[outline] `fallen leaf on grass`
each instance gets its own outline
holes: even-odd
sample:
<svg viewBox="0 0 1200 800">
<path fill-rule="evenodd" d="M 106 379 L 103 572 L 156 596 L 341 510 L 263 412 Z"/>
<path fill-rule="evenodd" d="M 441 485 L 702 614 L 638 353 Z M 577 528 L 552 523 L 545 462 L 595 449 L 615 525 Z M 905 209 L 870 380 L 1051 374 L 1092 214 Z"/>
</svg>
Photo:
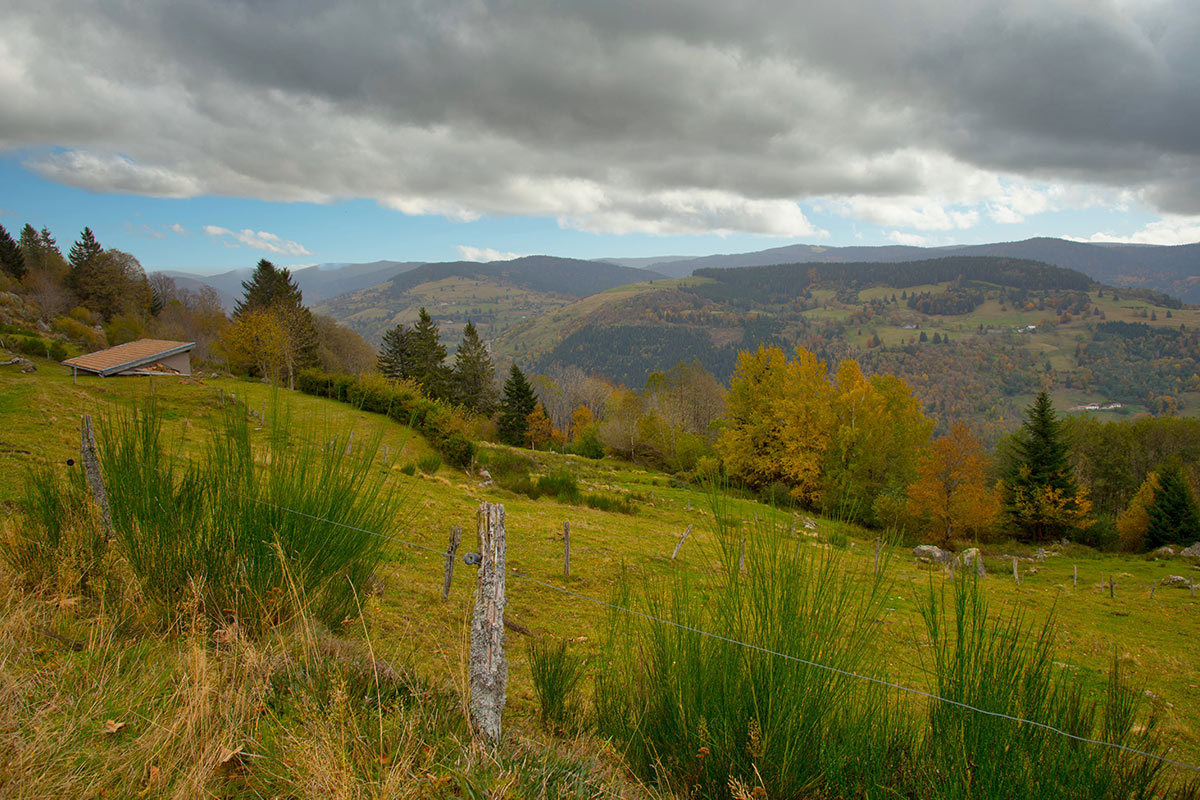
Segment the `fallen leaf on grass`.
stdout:
<svg viewBox="0 0 1200 800">
<path fill-rule="evenodd" d="M 118 733 L 121 729 L 125 727 L 127 723 L 121 722 L 117 722 L 111 719 L 104 721 L 103 730 L 103 734 L 110 735 Z"/>
</svg>

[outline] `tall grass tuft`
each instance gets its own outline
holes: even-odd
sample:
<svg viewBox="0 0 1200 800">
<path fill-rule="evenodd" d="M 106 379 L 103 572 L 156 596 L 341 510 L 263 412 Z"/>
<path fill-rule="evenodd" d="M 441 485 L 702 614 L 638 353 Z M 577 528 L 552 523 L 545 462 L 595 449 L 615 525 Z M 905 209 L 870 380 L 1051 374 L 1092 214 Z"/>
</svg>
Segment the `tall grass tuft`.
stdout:
<svg viewBox="0 0 1200 800">
<path fill-rule="evenodd" d="M 706 797 L 728 797 L 731 778 L 748 785 L 764 785 L 770 796 L 789 797 L 842 789 L 849 795 L 882 779 L 883 764 L 862 754 L 912 746 L 909 732 L 897 722 L 889 699 L 877 685 L 856 681 L 843 673 L 864 670 L 871 653 L 876 618 L 885 595 L 882 580 L 867 574 L 852 582 L 842 576 L 849 566 L 840 552 L 797 547 L 785 541 L 786 531 L 771 519 L 757 523 L 746 538 L 745 573 L 740 568 L 741 528 L 721 501 L 714 499 L 720 570 L 703 582 L 680 575 L 647 590 L 644 607 L 649 614 L 681 623 L 686 629 L 651 621 L 617 620 L 609 660 L 616 670 L 597 685 L 597 707 L 601 731 L 623 743 L 630 764 L 643 779 L 657 781 L 671 790 Z M 816 668 L 802 661 L 818 662 L 842 670 L 843 674 Z M 704 636 L 686 628 L 710 631 L 726 639 Z M 799 661 L 779 658 L 766 650 L 789 654 Z"/>
<path fill-rule="evenodd" d="M 356 616 L 352 586 L 364 586 L 379 561 L 382 541 L 369 531 L 383 531 L 395 521 L 396 498 L 383 488 L 386 471 L 372 464 L 379 441 L 368 442 L 347 455 L 345 438 L 319 436 L 309 429 L 293 433 L 286 413 L 272 412 L 273 423 L 260 445 L 254 444 L 244 408 L 227 408 L 197 461 L 180 462 L 163 439 L 159 410 L 151 403 L 104 421 L 100 428 L 101 457 L 117 536 L 125 556 L 145 595 L 170 617 L 177 612 L 190 582 L 203 582 L 203 609 L 214 620 L 236 615 L 244 624 L 266 626 L 288 612 L 284 600 L 292 589 L 316 618 L 329 625 Z M 285 575 L 297 584 L 285 586 Z"/>
<path fill-rule="evenodd" d="M 936 693 L 947 700 L 1051 726 L 1073 735 L 1153 753 L 1161 748 L 1153 716 L 1136 727 L 1140 695 L 1123 680 L 1115 661 L 1102 703 L 1086 698 L 1083 687 L 1055 664 L 1053 646 L 1057 630 L 1052 616 L 1037 626 L 1018 610 L 1001 617 L 990 616 L 976 577 L 964 569 L 949 587 L 931 588 L 920 607 L 932 648 Z M 1014 786 L 1021 786 L 1023 796 L 1034 798 L 1119 798 L 1160 796 L 1166 789 L 1161 762 L 1077 741 L 1046 729 L 972 711 L 947 703 L 930 703 L 923 758 L 932 764 L 956 764 L 941 776 L 938 798 L 1010 798 Z"/>
<path fill-rule="evenodd" d="M 566 640 L 555 643 L 534 638 L 529 645 L 529 661 L 535 696 L 538 700 L 542 722 L 548 729 L 557 730 L 573 729 L 578 721 L 580 709 L 579 686 L 583 676 L 583 661 L 569 652 Z"/>
<path fill-rule="evenodd" d="M 64 569 L 74 574 L 79 582 L 86 584 L 90 574 L 104 557 L 104 532 L 96 511 L 92 506 L 81 465 L 63 468 L 55 464 L 36 464 L 26 474 L 26 489 L 17 504 L 24 524 L 12 524 L 6 532 L 0 554 L 9 567 L 25 577 L 26 582 L 37 584 L 62 575 Z"/>
</svg>

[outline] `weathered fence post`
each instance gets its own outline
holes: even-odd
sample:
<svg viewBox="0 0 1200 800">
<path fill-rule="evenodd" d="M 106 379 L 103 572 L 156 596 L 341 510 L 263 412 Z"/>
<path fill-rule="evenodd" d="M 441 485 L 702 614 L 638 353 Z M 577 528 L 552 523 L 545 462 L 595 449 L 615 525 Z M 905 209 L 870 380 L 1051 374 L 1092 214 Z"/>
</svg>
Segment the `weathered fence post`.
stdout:
<svg viewBox="0 0 1200 800">
<path fill-rule="evenodd" d="M 353 443 L 353 431 L 350 431 L 346 448 L 345 453 L 346 456 L 350 456 L 352 451 Z"/>
<path fill-rule="evenodd" d="M 746 538 L 743 533 L 741 540 L 739 559 L 739 565 L 738 569 L 740 573 L 745 571 L 745 556 Z"/>
<path fill-rule="evenodd" d="M 693 526 L 689 525 L 677 543 L 671 557 L 674 560 L 684 543 L 686 541 L 692 530 Z"/>
<path fill-rule="evenodd" d="M 564 521 L 563 526 L 564 552 L 564 580 L 570 580 L 570 534 L 569 521 Z"/>
<path fill-rule="evenodd" d="M 1073 587 L 1077 587 L 1078 582 L 1077 565 L 1073 565 Z"/>
<path fill-rule="evenodd" d="M 506 555 L 504 506 L 481 503 L 477 515 L 477 530 L 481 557 L 470 640 L 470 710 L 472 723 L 481 736 L 491 745 L 499 744 L 501 734 L 501 716 L 505 704 L 508 667 L 504 652 L 504 624 Z"/>
<path fill-rule="evenodd" d="M 877 537 L 875 541 L 874 556 L 874 573 L 877 575 L 879 571 L 879 563 L 883 542 L 881 537 Z"/>
<path fill-rule="evenodd" d="M 458 548 L 461 542 L 462 530 L 461 526 L 452 526 L 446 558 L 444 580 L 442 592 L 442 599 L 447 600 L 449 596 L 455 560 Z"/>
<path fill-rule="evenodd" d="M 1018 586 L 1020 583 L 1020 579 L 1018 567 L 1018 559 L 1014 556 L 1012 559 L 1012 569 L 1014 581 Z"/>
<path fill-rule="evenodd" d="M 1113 581 L 1113 577 L 1110 573 L 1109 587 L 1110 591 L 1110 598 L 1115 600 L 1115 585 Z"/>
<path fill-rule="evenodd" d="M 101 511 L 105 532 L 106 541 L 111 539 L 113 532 L 113 526 L 112 519 L 95 442 L 92 420 L 89 415 L 83 414 L 81 428 L 81 457 L 85 470 L 86 478 L 95 500 Z"/>
</svg>

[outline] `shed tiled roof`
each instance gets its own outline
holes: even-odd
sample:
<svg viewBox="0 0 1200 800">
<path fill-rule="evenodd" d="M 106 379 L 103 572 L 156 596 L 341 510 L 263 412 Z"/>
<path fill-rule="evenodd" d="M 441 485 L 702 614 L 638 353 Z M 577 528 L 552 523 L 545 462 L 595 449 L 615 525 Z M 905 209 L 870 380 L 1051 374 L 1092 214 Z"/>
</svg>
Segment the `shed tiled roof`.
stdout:
<svg viewBox="0 0 1200 800">
<path fill-rule="evenodd" d="M 164 340 L 142 339 L 136 341 L 66 360 L 62 363 L 67 366 L 96 373 L 102 376 L 111 375 L 141 366 L 175 354 L 185 352 L 194 348 L 196 343 Z"/>
</svg>

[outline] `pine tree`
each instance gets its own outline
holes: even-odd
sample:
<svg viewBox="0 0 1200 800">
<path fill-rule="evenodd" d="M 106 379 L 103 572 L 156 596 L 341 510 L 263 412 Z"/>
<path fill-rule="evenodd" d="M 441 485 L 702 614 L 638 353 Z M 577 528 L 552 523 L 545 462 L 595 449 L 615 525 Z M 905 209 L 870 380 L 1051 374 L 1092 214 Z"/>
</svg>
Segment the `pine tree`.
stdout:
<svg viewBox="0 0 1200 800">
<path fill-rule="evenodd" d="M 414 374 L 410 349 L 411 330 L 405 324 L 398 324 L 384 334 L 378 359 L 378 368 L 385 377 L 396 380 L 413 379 Z"/>
<path fill-rule="evenodd" d="M 500 401 L 500 410 L 498 422 L 498 436 L 503 443 L 521 447 L 525 442 L 529 415 L 537 405 L 537 399 L 532 387 L 519 367 L 515 364 L 511 367 L 509 376 L 504 385 L 503 395 Z"/>
<path fill-rule="evenodd" d="M 493 362 L 485 346 L 479 338 L 475 326 L 468 320 L 463 332 L 463 337 L 456 352 L 452 375 L 453 392 L 454 400 L 475 413 L 489 416 L 495 410 L 498 394 L 496 389 Z"/>
<path fill-rule="evenodd" d="M 1145 537 L 1147 548 L 1152 549 L 1171 544 L 1188 544 L 1200 539 L 1200 511 L 1184 476 L 1179 459 L 1172 459 L 1158 472 L 1158 484 L 1152 504 L 1147 509 L 1149 521 Z"/>
<path fill-rule="evenodd" d="M 4 227 L 0 224 L 0 269 L 19 281 L 26 274 L 26 267 L 24 255 L 16 242 Z"/>
<path fill-rule="evenodd" d="M 1091 510 L 1091 504 L 1075 483 L 1061 421 L 1057 418 L 1049 394 L 1043 390 L 1027 410 L 1022 429 L 1013 436 L 1005 458 L 1001 492 L 1008 517 L 1033 541 L 1043 541 L 1057 537 L 1085 523 Z"/>
</svg>

